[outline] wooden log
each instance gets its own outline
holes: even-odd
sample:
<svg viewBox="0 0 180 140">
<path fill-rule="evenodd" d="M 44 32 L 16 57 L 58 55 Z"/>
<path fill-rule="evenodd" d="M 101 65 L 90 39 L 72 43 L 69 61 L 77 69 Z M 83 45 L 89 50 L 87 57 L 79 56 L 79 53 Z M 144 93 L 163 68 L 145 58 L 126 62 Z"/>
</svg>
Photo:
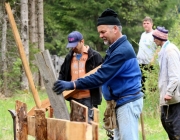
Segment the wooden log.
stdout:
<svg viewBox="0 0 180 140">
<path fill-rule="evenodd" d="M 34 100 L 38 109 L 39 108 L 41 107 L 41 102 L 37 91 L 35 87 L 31 71 L 30 72 L 29 64 L 26 57 L 24 49 L 19 33 L 14 19 L 9 3 L 5 3 L 5 7 L 8 15 L 12 30 L 13 30 L 14 37 L 18 48 L 19 52 L 25 71 L 30 87 L 33 94 Z"/>
<path fill-rule="evenodd" d="M 36 109 L 35 112 L 35 134 L 36 140 L 47 140 L 47 121 L 45 117 L 45 110 L 43 109 Z"/>
<path fill-rule="evenodd" d="M 73 100 L 71 100 L 70 108 L 71 106 L 70 119 L 72 121 L 80 122 L 84 122 L 88 123 L 88 107 L 77 102 Z"/>
<path fill-rule="evenodd" d="M 15 105 L 17 115 L 16 116 L 16 139 L 19 140 L 27 140 L 28 133 L 27 128 L 28 130 L 27 125 L 27 108 L 26 104 L 19 101 L 16 101 L 16 107 Z"/>
<path fill-rule="evenodd" d="M 51 58 L 48 50 L 45 50 L 45 51 L 35 54 L 35 58 L 36 58 L 37 65 L 44 80 L 44 84 L 49 98 L 50 103 L 54 111 L 54 115 L 56 118 L 69 120 L 70 119 L 67 107 L 65 103 L 65 102 L 64 98 L 62 94 L 61 95 L 57 95 L 57 94 L 53 92 L 52 88 L 54 83 L 57 79 L 57 78 Z"/>
</svg>

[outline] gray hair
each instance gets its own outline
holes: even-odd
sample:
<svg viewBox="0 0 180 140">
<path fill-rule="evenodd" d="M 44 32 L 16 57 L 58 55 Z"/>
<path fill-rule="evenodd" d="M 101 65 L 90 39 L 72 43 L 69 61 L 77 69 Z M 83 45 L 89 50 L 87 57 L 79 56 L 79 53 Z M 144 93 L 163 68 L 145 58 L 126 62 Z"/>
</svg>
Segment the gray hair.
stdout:
<svg viewBox="0 0 180 140">
<path fill-rule="evenodd" d="M 120 32 L 122 32 L 122 26 L 120 25 L 109 25 L 110 28 L 114 28 L 112 27 L 117 26 L 118 27 Z"/>
</svg>

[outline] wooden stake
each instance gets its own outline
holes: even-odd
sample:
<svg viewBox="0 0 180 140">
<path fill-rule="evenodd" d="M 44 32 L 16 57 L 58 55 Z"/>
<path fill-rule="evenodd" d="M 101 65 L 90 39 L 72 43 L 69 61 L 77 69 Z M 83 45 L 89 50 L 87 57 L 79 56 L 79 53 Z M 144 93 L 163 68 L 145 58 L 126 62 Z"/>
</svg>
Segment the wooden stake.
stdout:
<svg viewBox="0 0 180 140">
<path fill-rule="evenodd" d="M 24 49 L 19 33 L 14 19 L 11 8 L 9 4 L 10 3 L 5 3 L 5 7 L 9 18 L 9 21 L 11 25 L 13 32 L 16 43 L 18 47 L 19 53 L 24 67 L 26 75 L 27 76 L 30 87 L 33 94 L 34 100 L 36 104 L 36 107 L 39 108 L 41 107 L 41 102 L 37 91 L 34 84 L 31 71 L 30 70 L 29 66 L 25 53 Z"/>
<path fill-rule="evenodd" d="M 145 134 L 144 127 L 143 114 L 141 112 L 140 117 L 141 123 L 142 135 L 142 139 L 145 140 L 146 140 Z"/>
</svg>

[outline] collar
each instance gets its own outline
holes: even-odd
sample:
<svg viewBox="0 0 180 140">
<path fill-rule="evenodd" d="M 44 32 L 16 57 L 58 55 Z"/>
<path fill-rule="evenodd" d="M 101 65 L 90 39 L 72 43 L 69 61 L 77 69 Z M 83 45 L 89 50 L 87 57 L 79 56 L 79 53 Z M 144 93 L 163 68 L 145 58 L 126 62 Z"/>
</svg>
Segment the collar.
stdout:
<svg viewBox="0 0 180 140">
<path fill-rule="evenodd" d="M 163 45 L 162 48 L 166 48 L 167 46 L 170 42 L 168 39 Z"/>
<path fill-rule="evenodd" d="M 123 34 L 122 36 L 118 38 L 115 42 L 109 46 L 109 49 L 112 45 L 113 47 L 113 44 L 115 44 L 118 40 L 124 36 Z"/>
<path fill-rule="evenodd" d="M 85 46 L 83 46 L 82 51 L 82 55 L 84 53 L 88 54 L 89 46 L 87 45 Z M 76 56 L 78 54 L 74 52 L 73 56 Z"/>
<path fill-rule="evenodd" d="M 123 35 L 115 41 L 106 51 L 106 58 L 108 56 L 118 47 L 125 41 L 127 40 L 127 36 L 125 35 Z"/>
<path fill-rule="evenodd" d="M 88 53 L 89 47 L 88 45 L 84 46 L 83 45 L 82 52 L 84 53 Z"/>
</svg>

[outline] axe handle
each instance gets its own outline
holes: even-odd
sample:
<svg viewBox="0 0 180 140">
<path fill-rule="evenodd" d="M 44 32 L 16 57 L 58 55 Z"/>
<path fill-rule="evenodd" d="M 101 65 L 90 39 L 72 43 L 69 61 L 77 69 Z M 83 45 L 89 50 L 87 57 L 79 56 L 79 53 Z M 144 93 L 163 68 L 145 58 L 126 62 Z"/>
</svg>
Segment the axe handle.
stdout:
<svg viewBox="0 0 180 140">
<path fill-rule="evenodd" d="M 5 6 L 8 16 L 11 26 L 14 36 L 19 52 L 21 58 L 25 71 L 29 84 L 33 94 L 34 100 L 36 104 L 37 108 L 41 108 L 41 101 L 38 94 L 37 90 L 36 90 L 32 76 L 32 74 L 29 67 L 29 64 L 26 57 L 24 49 L 19 33 L 14 19 L 11 8 L 9 4 L 10 3 L 5 3 Z"/>
</svg>

